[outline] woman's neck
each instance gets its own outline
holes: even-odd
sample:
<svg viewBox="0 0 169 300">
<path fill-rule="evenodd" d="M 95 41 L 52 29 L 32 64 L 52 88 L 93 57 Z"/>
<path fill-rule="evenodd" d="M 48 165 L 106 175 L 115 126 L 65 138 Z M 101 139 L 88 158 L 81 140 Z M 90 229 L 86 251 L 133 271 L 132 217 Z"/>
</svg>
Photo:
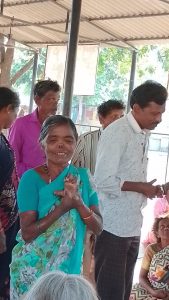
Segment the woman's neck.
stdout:
<svg viewBox="0 0 169 300">
<path fill-rule="evenodd" d="M 68 163 L 60 165 L 56 164 L 54 164 L 48 161 L 46 164 L 48 171 L 48 175 L 50 176 L 51 180 L 52 180 L 58 176 L 63 170 L 65 168 L 68 166 Z"/>
<path fill-rule="evenodd" d="M 161 247 L 162 249 L 168 246 L 169 246 L 169 239 L 165 239 L 167 240 L 161 240 Z"/>
</svg>

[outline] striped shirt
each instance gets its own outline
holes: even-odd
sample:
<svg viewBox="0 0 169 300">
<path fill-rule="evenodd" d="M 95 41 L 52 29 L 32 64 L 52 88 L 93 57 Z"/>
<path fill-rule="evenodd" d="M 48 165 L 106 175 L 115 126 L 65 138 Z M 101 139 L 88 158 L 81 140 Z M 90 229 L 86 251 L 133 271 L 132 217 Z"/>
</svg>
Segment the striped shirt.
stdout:
<svg viewBox="0 0 169 300">
<path fill-rule="evenodd" d="M 84 167 L 89 169 L 92 175 L 93 173 L 94 175 L 96 160 L 97 148 L 99 139 L 101 134 L 101 129 L 94 131 L 82 134 L 79 138 L 78 141 L 71 163 L 75 165 L 77 167 Z"/>
</svg>

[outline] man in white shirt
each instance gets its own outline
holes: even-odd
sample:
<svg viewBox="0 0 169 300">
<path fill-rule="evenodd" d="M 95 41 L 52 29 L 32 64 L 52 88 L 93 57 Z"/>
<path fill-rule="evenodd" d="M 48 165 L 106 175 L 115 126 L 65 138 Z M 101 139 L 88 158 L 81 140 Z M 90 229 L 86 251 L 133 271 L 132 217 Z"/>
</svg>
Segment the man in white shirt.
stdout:
<svg viewBox="0 0 169 300">
<path fill-rule="evenodd" d="M 94 174 L 96 159 L 97 148 L 99 140 L 101 133 L 101 129 L 99 129 L 94 131 L 88 132 L 81 135 L 80 136 L 73 156 L 71 162 L 73 164 L 77 167 L 84 167 L 89 169 L 92 175 Z M 124 115 L 125 107 L 123 101 L 110 99 L 110 100 L 104 102 L 98 106 L 97 111 L 98 117 L 103 130 L 110 124 L 120 118 Z M 92 264 L 92 256 L 94 241 L 94 235 L 88 230 L 86 237 L 85 245 L 85 249 L 83 261 L 83 274 L 87 277 L 94 281 L 94 264 Z"/>
<path fill-rule="evenodd" d="M 133 90 L 131 97 L 130 103 L 132 111 L 124 117 L 109 125 L 103 132 L 100 140 L 96 162 L 95 179 L 101 204 L 101 208 L 103 219 L 103 232 L 97 239 L 95 249 L 95 274 L 98 293 L 102 300 L 128 300 L 131 291 L 134 268 L 138 253 L 141 227 L 142 225 L 142 215 L 141 211 L 145 204 L 147 198 L 153 198 L 161 193 L 160 186 L 153 186 L 154 181 L 150 182 L 146 182 L 147 163 L 147 156 L 149 133 L 147 130 L 152 130 L 160 123 L 162 114 L 165 110 L 165 105 L 167 97 L 167 90 L 159 83 L 152 81 L 147 81 Z"/>
</svg>

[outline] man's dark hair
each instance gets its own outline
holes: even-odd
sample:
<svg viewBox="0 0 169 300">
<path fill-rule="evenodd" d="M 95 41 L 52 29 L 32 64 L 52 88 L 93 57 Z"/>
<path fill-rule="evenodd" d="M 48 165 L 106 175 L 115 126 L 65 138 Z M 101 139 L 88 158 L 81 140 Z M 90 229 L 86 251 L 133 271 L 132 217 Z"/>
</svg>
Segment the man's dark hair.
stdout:
<svg viewBox="0 0 169 300">
<path fill-rule="evenodd" d="M 155 81 L 148 80 L 139 86 L 134 89 L 131 95 L 130 101 L 130 105 L 132 109 L 133 108 L 134 104 L 138 104 L 141 108 L 143 108 L 149 105 L 150 102 L 154 102 L 159 105 L 163 105 L 166 102 L 167 98 L 168 95 L 167 90 L 164 86 L 159 83 Z"/>
<path fill-rule="evenodd" d="M 11 105 L 12 109 L 18 108 L 20 104 L 20 102 L 18 94 L 14 92 L 14 91 L 6 87 L 0 87 L 0 110 L 9 105 Z"/>
<path fill-rule="evenodd" d="M 44 140 L 48 133 L 50 128 L 54 126 L 68 125 L 72 130 L 75 138 L 77 142 L 78 136 L 78 135 L 76 127 L 74 123 L 70 118 L 60 115 L 54 115 L 56 116 L 51 116 L 46 119 L 43 124 L 41 128 L 40 136 L 39 141 L 42 142 Z"/>
<path fill-rule="evenodd" d="M 113 110 L 125 110 L 125 106 L 123 102 L 120 100 L 114 100 L 110 99 L 110 100 L 104 102 L 100 105 L 99 105 L 97 109 L 97 113 L 103 117 L 105 117 Z"/>
<path fill-rule="evenodd" d="M 37 96 L 42 97 L 49 91 L 59 92 L 60 91 L 60 87 L 57 81 L 47 80 L 44 80 L 37 82 L 34 88 L 34 96 Z"/>
</svg>

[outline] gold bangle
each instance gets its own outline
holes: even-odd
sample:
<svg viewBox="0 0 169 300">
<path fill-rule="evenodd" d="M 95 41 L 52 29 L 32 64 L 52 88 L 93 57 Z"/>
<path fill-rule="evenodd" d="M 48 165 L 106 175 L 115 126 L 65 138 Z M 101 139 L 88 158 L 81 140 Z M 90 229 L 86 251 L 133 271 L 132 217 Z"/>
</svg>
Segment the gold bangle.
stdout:
<svg viewBox="0 0 169 300">
<path fill-rule="evenodd" d="M 93 214 L 93 212 L 94 211 L 90 210 L 91 214 L 89 216 L 85 217 L 83 217 L 83 220 L 87 220 L 91 218 Z"/>
</svg>

